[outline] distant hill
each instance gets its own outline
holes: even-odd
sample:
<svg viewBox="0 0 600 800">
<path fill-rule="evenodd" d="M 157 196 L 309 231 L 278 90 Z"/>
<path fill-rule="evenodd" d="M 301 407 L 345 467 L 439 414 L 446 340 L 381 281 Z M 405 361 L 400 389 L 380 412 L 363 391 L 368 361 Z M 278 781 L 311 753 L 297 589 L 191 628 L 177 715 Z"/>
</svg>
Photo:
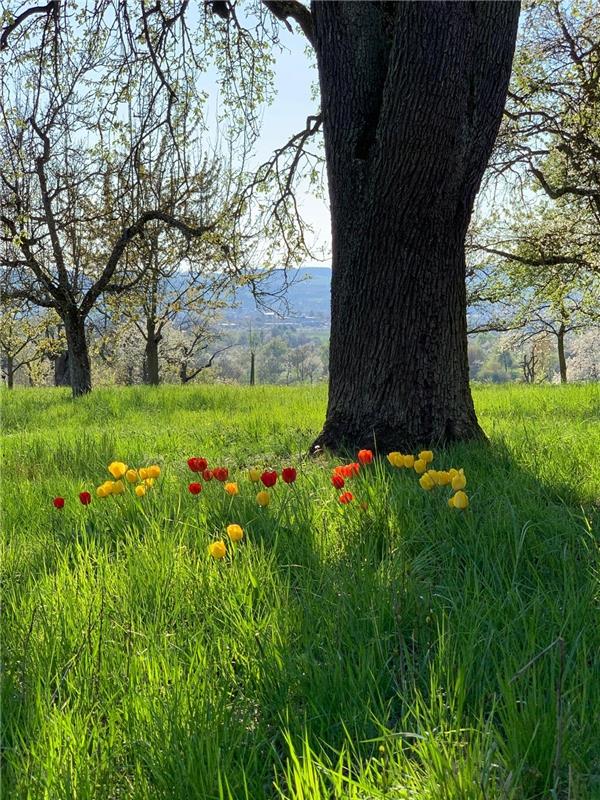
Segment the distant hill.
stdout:
<svg viewBox="0 0 600 800">
<path fill-rule="evenodd" d="M 261 285 L 261 291 L 274 294 L 272 298 L 265 296 L 264 303 L 276 310 L 286 318 L 313 317 L 329 320 L 330 314 L 330 294 L 331 268 L 306 267 L 288 271 L 289 285 L 282 298 L 278 299 L 285 287 L 285 276 L 283 270 L 275 270 Z M 268 309 L 258 306 L 250 290 L 246 286 L 235 290 L 235 299 L 236 307 L 225 311 L 225 318 L 252 317 L 256 315 L 260 317 L 270 316 Z"/>
</svg>

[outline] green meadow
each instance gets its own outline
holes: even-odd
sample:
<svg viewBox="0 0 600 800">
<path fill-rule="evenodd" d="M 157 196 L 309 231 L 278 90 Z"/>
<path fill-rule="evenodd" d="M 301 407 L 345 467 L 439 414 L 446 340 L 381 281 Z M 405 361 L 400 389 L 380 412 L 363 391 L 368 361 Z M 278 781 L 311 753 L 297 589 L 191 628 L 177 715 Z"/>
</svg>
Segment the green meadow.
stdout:
<svg viewBox="0 0 600 800">
<path fill-rule="evenodd" d="M 599 621 L 600 387 L 588 386 L 474 388 L 475 403 L 490 444 L 463 445 L 435 452 L 433 468 L 464 467 L 470 504 L 464 512 L 447 507 L 448 488 L 423 491 L 414 472 L 378 459 L 347 483 L 356 500 L 342 506 L 329 478 L 336 461 L 304 457 L 325 415 L 326 387 L 177 387 L 100 389 L 75 402 L 63 390 L 2 391 L 2 797 L 8 800 L 211 800 L 454 799 L 600 798 L 600 626 Z M 158 463 L 162 474 L 145 496 L 95 497 L 113 459 L 138 467 Z M 214 480 L 198 496 L 188 493 L 190 455 L 228 468 L 241 493 L 231 499 Z M 298 467 L 294 485 L 276 484 L 269 507 L 260 508 L 245 470 L 251 467 Z M 231 522 L 242 525 L 246 534 L 222 562 L 210 558 L 206 548 Z M 93 502 L 84 508 L 77 495 L 91 490 Z M 64 509 L 53 508 L 54 496 L 65 497 Z"/>
</svg>

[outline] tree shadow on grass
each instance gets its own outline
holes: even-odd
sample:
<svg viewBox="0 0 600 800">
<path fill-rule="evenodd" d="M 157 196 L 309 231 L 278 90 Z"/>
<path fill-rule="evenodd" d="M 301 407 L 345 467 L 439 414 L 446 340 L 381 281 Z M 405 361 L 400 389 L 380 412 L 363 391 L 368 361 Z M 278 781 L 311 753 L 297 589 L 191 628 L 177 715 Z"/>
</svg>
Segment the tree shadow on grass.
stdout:
<svg viewBox="0 0 600 800">
<path fill-rule="evenodd" d="M 558 491 L 518 466 L 503 447 L 463 446 L 438 456 L 443 466 L 465 466 L 471 485 L 471 507 L 464 515 L 446 507 L 445 493 L 424 494 L 407 475 L 389 474 L 389 496 L 374 500 L 366 514 L 353 508 L 338 525 L 338 549 L 332 553 L 329 537 L 318 524 L 299 530 L 265 527 L 261 539 L 287 580 L 290 624 L 276 652 L 262 648 L 260 681 L 253 688 L 259 722 L 255 738 L 235 755 L 239 781 L 229 772 L 234 797 L 241 796 L 247 754 L 259 751 L 263 785 L 286 762 L 288 737 L 300 751 L 305 740 L 326 759 L 351 742 L 356 758 L 364 764 L 375 757 L 382 735 L 395 741 L 398 774 L 419 755 L 410 738 L 457 736 L 456 746 L 444 766 L 422 763 L 423 771 L 449 770 L 464 758 L 481 784 L 465 796 L 532 798 L 563 791 L 569 782 L 585 793 L 594 786 L 594 766 L 600 754 L 595 734 L 597 708 L 600 701 L 600 637 L 595 619 L 597 552 L 585 519 Z M 322 518 L 323 526 L 336 526 L 335 517 Z M 490 771 L 488 757 L 497 765 Z"/>
</svg>

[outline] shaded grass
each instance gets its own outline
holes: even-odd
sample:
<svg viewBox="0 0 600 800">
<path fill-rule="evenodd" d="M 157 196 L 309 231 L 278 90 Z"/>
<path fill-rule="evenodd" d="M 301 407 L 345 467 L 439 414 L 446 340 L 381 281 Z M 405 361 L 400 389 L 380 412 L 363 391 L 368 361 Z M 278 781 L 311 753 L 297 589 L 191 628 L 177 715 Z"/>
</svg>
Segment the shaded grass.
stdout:
<svg viewBox="0 0 600 800">
<path fill-rule="evenodd" d="M 584 798 L 600 796 L 600 631 L 598 617 L 599 390 L 591 386 L 477 388 L 474 401 L 492 445 L 461 445 L 439 455 L 435 464 L 465 466 L 472 506 L 464 515 L 447 509 L 444 493 L 424 494 L 414 476 L 378 463 L 352 489 L 370 508 L 341 507 L 328 480 L 330 463 L 302 460 L 324 415 L 325 388 L 216 387 L 100 390 L 74 404 L 63 391 L 21 391 L 2 395 L 3 445 L 3 796 L 19 798 L 376 798 Z M 278 486 L 270 508 L 258 510 L 249 483 L 232 503 L 212 483 L 198 499 L 185 492 L 189 455 L 203 455 L 236 471 L 256 462 L 280 467 L 291 460 L 301 466 L 295 487 Z M 106 464 L 117 457 L 135 465 L 157 461 L 164 467 L 159 486 L 140 503 L 124 497 L 82 508 L 73 497 L 103 480 Z M 231 521 L 243 522 L 247 536 L 232 561 L 216 564 L 206 557 L 206 544 Z M 50 504 L 56 493 L 68 498 L 60 514 Z"/>
</svg>

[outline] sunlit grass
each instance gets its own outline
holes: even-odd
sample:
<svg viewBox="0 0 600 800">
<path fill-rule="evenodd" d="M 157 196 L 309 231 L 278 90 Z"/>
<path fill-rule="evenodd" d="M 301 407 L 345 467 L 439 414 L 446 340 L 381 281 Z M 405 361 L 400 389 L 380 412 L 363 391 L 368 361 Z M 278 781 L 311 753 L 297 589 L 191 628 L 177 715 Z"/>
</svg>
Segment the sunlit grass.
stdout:
<svg viewBox="0 0 600 800">
<path fill-rule="evenodd" d="M 491 445 L 465 445 L 437 455 L 433 466 L 464 466 L 472 505 L 464 514 L 446 507 L 447 491 L 422 492 L 414 475 L 379 462 L 354 487 L 369 508 L 341 507 L 328 480 L 331 462 L 311 462 L 303 456 L 323 421 L 326 388 L 218 387 L 100 390 L 75 403 L 60 390 L 25 390 L 2 394 L 3 448 L 3 797 L 57 799 L 311 798 L 592 798 L 600 796 L 600 646 L 597 519 L 600 500 L 600 393 L 597 386 L 477 388 L 474 400 Z M 156 487 L 140 502 L 128 496 L 80 506 L 76 495 L 109 477 L 105 466 L 115 458 L 137 466 L 157 462 L 163 471 Z M 202 455 L 240 477 L 241 495 L 232 500 L 212 483 L 197 498 L 187 493 L 190 455 Z M 292 487 L 277 485 L 271 506 L 259 510 L 242 470 L 253 465 L 297 465 L 300 475 Z M 205 548 L 231 522 L 242 523 L 246 534 L 232 561 L 214 562 Z M 62 512 L 51 507 L 55 494 L 68 499 Z"/>
</svg>

